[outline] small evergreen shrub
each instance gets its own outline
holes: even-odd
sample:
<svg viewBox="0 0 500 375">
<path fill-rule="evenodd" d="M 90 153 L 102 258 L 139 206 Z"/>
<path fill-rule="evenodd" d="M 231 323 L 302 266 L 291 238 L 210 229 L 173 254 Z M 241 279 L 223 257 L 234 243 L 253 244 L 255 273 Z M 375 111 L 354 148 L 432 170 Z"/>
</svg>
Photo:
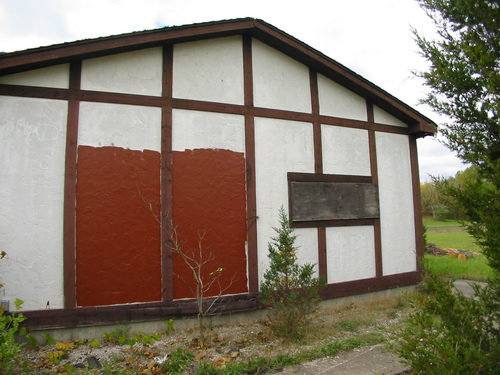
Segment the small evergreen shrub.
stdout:
<svg viewBox="0 0 500 375">
<path fill-rule="evenodd" d="M 270 265 L 264 276 L 264 281 L 261 287 L 261 297 L 264 304 L 270 305 L 270 311 L 268 317 L 271 327 L 277 334 L 294 339 L 300 339 L 303 335 L 308 324 L 309 314 L 316 310 L 319 300 L 319 288 L 323 285 L 322 281 L 314 276 L 314 265 L 310 264 L 301 265 L 297 264 L 297 249 L 294 244 L 296 239 L 287 216 L 282 207 L 279 212 L 280 218 L 280 228 L 274 228 L 277 234 L 268 245 L 268 256 L 270 260 Z"/>
<path fill-rule="evenodd" d="M 498 281 L 490 280 L 491 285 L 483 289 L 476 288 L 476 298 L 466 298 L 462 294 L 454 292 L 450 281 L 444 281 L 433 275 L 428 275 L 422 284 L 423 291 L 413 296 L 411 303 L 414 310 L 407 318 L 406 325 L 400 332 L 396 347 L 398 353 L 416 374 L 448 374 L 452 375 L 487 374 L 496 374 L 500 365 L 500 306 L 498 292 Z"/>
</svg>

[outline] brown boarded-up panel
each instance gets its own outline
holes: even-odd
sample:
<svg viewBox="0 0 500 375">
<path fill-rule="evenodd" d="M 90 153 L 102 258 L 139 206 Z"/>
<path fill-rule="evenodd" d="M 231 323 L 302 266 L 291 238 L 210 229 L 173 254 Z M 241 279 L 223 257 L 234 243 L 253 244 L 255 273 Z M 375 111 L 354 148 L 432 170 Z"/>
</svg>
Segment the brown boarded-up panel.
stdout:
<svg viewBox="0 0 500 375">
<path fill-rule="evenodd" d="M 184 252 L 199 262 L 205 262 L 202 272 L 202 277 L 207 286 L 212 279 L 211 274 L 219 268 L 223 271 L 219 280 L 212 285 L 204 295 L 216 297 L 219 293 L 228 294 L 248 293 L 246 250 L 246 242 L 247 238 L 245 157 L 243 153 L 220 149 L 194 149 L 196 150 L 174 151 L 172 157 L 173 162 L 172 177 L 172 217 L 177 239 Z M 177 254 L 173 255 L 173 271 L 175 276 L 173 284 L 173 298 L 178 299 L 195 297 L 195 283 L 191 271 Z M 202 246 L 203 254 L 200 258 L 198 250 L 199 236 L 203 237 Z"/>
<path fill-rule="evenodd" d="M 161 301 L 161 274 L 160 227 L 157 222 L 160 209 L 160 153 L 148 150 L 140 151 L 108 146 L 104 147 L 95 147 L 80 145 L 78 149 L 76 204 L 76 298 L 77 306 L 93 306 L 157 301 Z"/>
<path fill-rule="evenodd" d="M 306 182 L 304 181 L 290 181 L 290 193 L 292 213 L 292 221 L 309 221 L 332 220 L 358 219 L 375 218 L 379 218 L 378 188 L 376 184 L 366 183 L 328 182 L 314 181 Z"/>
</svg>

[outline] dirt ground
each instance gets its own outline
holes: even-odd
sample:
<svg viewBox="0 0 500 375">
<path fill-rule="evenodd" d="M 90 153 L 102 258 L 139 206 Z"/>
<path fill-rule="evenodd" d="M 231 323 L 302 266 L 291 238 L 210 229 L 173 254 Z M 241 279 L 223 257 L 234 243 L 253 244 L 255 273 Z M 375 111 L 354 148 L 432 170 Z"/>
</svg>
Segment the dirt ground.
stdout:
<svg viewBox="0 0 500 375">
<path fill-rule="evenodd" d="M 95 374 L 104 373 L 102 369 L 113 368 L 122 372 L 108 372 L 119 374 L 151 374 L 160 373 L 161 363 L 167 360 L 176 349 L 183 349 L 194 357 L 192 363 L 185 373 L 195 372 L 198 363 L 209 362 L 220 368 L 231 362 L 244 362 L 256 357 L 275 357 L 281 354 L 293 354 L 324 346 L 335 341 L 356 337 L 367 343 L 366 347 L 387 343 L 391 338 L 392 333 L 409 309 L 397 296 L 378 301 L 359 304 L 353 304 L 340 308 L 322 308 L 312 316 L 312 323 L 303 339 L 299 342 L 289 341 L 277 337 L 268 326 L 265 320 L 213 327 L 206 329 L 207 342 L 204 346 L 199 342 L 197 329 L 175 330 L 168 332 L 160 332 L 156 335 L 145 335 L 134 343 L 118 344 L 130 338 L 125 332 L 111 332 L 107 339 L 93 340 L 76 340 L 70 343 L 55 343 L 37 348 L 25 348 L 23 356 L 38 374 Z"/>
</svg>

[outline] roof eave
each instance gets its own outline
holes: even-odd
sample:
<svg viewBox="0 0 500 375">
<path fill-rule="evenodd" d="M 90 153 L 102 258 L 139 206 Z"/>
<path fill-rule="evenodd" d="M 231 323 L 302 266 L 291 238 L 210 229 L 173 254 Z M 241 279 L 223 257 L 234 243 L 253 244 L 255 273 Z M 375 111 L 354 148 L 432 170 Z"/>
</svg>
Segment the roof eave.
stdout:
<svg viewBox="0 0 500 375">
<path fill-rule="evenodd" d="M 84 40 L 13 52 L 0 55 L 0 74 L 7 74 L 23 69 L 28 69 L 32 66 L 49 65 L 105 54 L 109 54 L 136 49 L 145 48 L 176 42 L 210 38 L 243 33 L 254 28 L 255 19 L 249 18 L 195 24 L 191 25 L 167 27 L 159 29 L 142 31 Z"/>
</svg>

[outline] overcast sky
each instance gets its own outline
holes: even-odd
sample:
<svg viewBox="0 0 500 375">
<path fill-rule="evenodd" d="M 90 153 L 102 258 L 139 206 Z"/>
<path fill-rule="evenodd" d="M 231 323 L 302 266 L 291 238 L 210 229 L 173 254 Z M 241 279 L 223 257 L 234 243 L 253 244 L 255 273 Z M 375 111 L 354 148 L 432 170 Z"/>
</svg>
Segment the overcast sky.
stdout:
<svg viewBox="0 0 500 375">
<path fill-rule="evenodd" d="M 426 90 L 421 81 L 412 75 L 412 71 L 425 69 L 427 63 L 419 55 L 411 31 L 411 26 L 428 36 L 435 36 L 433 26 L 415 0 L 241 0 L 0 0 L 0 51 L 8 52 L 58 43 L 168 26 L 243 17 L 260 18 L 299 39 L 346 66 L 418 110 L 438 123 L 440 118 L 429 109 L 417 103 Z M 466 167 L 447 149 L 430 136 L 418 142 L 421 181 L 429 181 L 429 175 L 449 176 Z"/>
</svg>

